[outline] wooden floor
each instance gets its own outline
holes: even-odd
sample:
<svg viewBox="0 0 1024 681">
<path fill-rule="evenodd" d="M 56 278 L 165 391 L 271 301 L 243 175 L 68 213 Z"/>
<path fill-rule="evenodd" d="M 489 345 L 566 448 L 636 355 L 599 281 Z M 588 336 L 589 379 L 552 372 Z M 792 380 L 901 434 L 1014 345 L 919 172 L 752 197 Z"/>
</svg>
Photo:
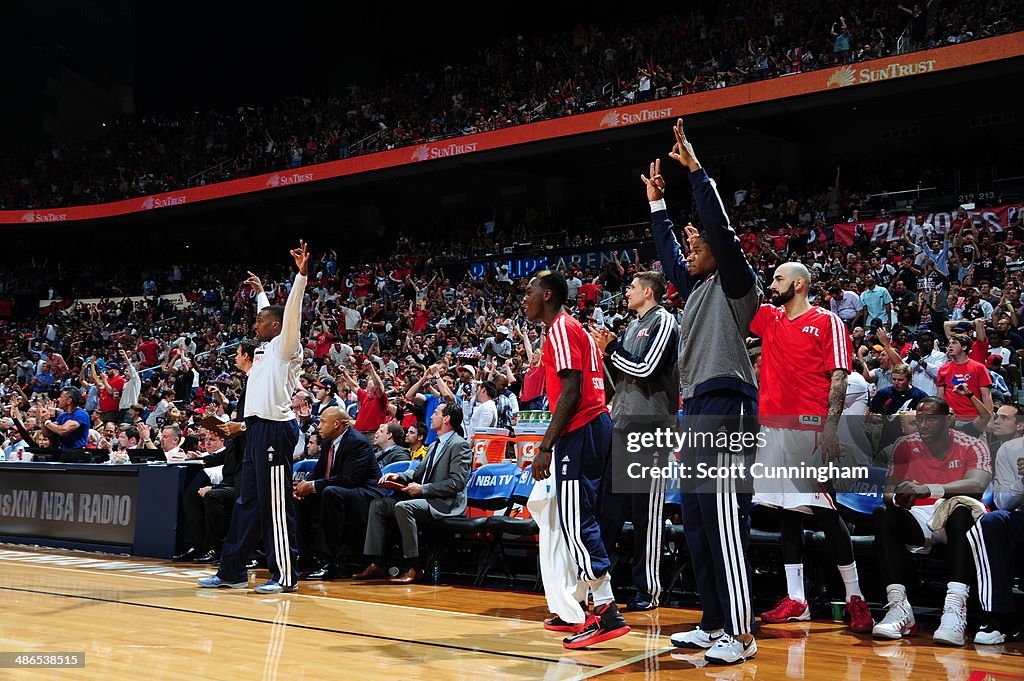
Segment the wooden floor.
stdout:
<svg viewBox="0 0 1024 681">
<path fill-rule="evenodd" d="M 1024 646 L 947 648 L 933 646 L 928 635 L 904 642 L 882 643 L 849 634 L 841 624 L 818 622 L 763 627 L 758 634 L 759 655 L 752 661 L 736 667 L 704 667 L 702 659 L 671 647 L 668 636 L 697 622 L 697 612 L 672 608 L 626 615 L 635 632 L 589 651 L 566 651 L 557 634 L 544 631 L 539 622 L 547 615 L 542 596 L 502 591 L 426 586 L 397 587 L 348 581 L 303 582 L 298 593 L 262 597 L 249 591 L 196 589 L 193 580 L 213 571 L 152 560 L 0 545 L 0 652 L 85 652 L 85 668 L 36 670 L 0 669 L 0 679 L 189 679 L 248 680 L 343 679 L 492 679 L 515 680 L 709 678 L 735 680 L 809 679 L 813 681 L 862 681 L 1024 679 Z"/>
</svg>

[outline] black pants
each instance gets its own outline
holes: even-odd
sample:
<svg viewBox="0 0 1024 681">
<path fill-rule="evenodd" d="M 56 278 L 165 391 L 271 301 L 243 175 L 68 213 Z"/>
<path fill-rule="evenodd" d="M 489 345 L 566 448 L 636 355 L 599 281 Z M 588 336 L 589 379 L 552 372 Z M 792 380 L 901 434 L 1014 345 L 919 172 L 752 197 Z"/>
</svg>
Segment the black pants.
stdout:
<svg viewBox="0 0 1024 681">
<path fill-rule="evenodd" d="M 910 511 L 887 504 L 875 509 L 873 514 L 876 534 L 875 545 L 879 561 L 880 569 L 886 585 L 895 584 L 906 585 L 911 571 L 911 558 L 907 546 L 923 546 L 925 542 L 924 532 Z M 949 581 L 971 584 L 974 573 L 973 561 L 967 535 L 974 523 L 970 510 L 961 506 L 951 514 L 945 527 L 947 539 L 947 560 Z"/>
<path fill-rule="evenodd" d="M 211 550 L 220 552 L 230 524 L 232 508 L 237 498 L 236 489 L 229 487 L 212 488 L 204 496 L 200 496 L 197 490 L 186 491 L 183 500 L 184 526 L 184 539 L 186 547 L 192 547 L 204 552 Z"/>
<path fill-rule="evenodd" d="M 298 526 L 298 542 L 300 558 L 304 565 L 310 564 L 316 556 L 334 562 L 342 556 L 343 549 L 347 546 L 352 554 L 362 556 L 370 505 L 372 501 L 383 496 L 382 492 L 376 489 L 331 486 L 324 488 L 322 492 L 310 495 L 295 503 Z"/>
</svg>

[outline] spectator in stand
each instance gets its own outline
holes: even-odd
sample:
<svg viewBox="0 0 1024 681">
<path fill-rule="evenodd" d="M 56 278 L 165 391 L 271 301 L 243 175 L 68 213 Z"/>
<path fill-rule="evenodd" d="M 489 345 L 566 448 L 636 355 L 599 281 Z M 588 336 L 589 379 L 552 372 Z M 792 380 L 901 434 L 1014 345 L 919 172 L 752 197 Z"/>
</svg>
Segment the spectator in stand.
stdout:
<svg viewBox="0 0 1024 681">
<path fill-rule="evenodd" d="M 828 290 L 831 297 L 830 306 L 831 311 L 839 316 L 842 321 L 850 328 L 856 324 L 860 318 L 863 305 L 861 298 L 857 293 L 851 290 L 847 290 L 839 285 L 834 285 Z"/>
<path fill-rule="evenodd" d="M 939 369 L 936 396 L 947 402 L 956 422 L 955 427 L 959 429 L 975 419 L 976 411 L 969 396 L 962 395 L 954 391 L 955 386 L 962 384 L 966 385 L 970 395 L 977 395 L 990 414 L 993 410 L 993 403 L 991 391 L 992 382 L 986 366 L 968 357 L 972 343 L 971 339 L 963 334 L 957 333 L 951 335 L 947 347 L 948 362 Z"/>
<path fill-rule="evenodd" d="M 472 409 L 472 421 L 467 428 L 466 436 L 469 438 L 478 433 L 481 428 L 496 428 L 498 424 L 498 415 L 496 405 L 494 400 L 497 395 L 497 388 L 492 381 L 484 381 L 479 384 Z"/>
<path fill-rule="evenodd" d="M 865 277 L 865 289 L 860 295 L 860 300 L 862 304 L 861 314 L 865 325 L 874 327 L 879 324 L 887 328 L 892 326 L 893 322 L 892 309 L 892 298 L 887 289 L 877 285 L 874 275 L 870 274 Z"/>
<path fill-rule="evenodd" d="M 63 412 L 56 416 L 53 407 L 48 404 L 43 408 L 43 429 L 58 436 L 60 449 L 64 450 L 84 448 L 88 441 L 90 427 L 91 423 L 88 414 L 81 406 L 84 402 L 81 391 L 76 388 L 67 388 L 62 390 L 57 402 L 57 407 Z"/>
<path fill-rule="evenodd" d="M 919 401 L 928 395 L 911 384 L 912 369 L 903 363 L 893 367 L 891 374 L 892 385 L 877 391 L 870 404 L 871 421 L 882 424 L 881 436 L 878 445 L 879 449 L 887 447 L 903 434 L 898 416 L 915 409 Z"/>
</svg>

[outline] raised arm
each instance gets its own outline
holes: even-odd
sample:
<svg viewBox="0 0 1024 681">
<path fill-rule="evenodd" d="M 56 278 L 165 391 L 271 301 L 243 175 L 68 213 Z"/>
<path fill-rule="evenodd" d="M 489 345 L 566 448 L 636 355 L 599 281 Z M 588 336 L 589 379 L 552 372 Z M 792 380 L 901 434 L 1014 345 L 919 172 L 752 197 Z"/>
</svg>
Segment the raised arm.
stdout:
<svg viewBox="0 0 1024 681">
<path fill-rule="evenodd" d="M 647 196 L 651 211 L 651 227 L 657 252 L 665 273 L 684 299 L 688 297 L 694 286 L 695 282 L 688 272 L 685 255 L 674 233 L 674 225 L 668 217 L 666 204 L 664 200 L 665 182 L 660 169 L 660 159 L 656 159 L 650 166 L 650 179 L 641 174 L 641 179 L 647 187 Z"/>
<path fill-rule="evenodd" d="M 301 240 L 299 248 L 290 251 L 298 270 L 286 303 L 283 316 L 280 343 L 277 350 L 279 358 L 283 360 L 289 360 L 294 355 L 299 342 L 301 327 L 302 300 L 306 286 L 309 256 L 307 244 Z"/>
<path fill-rule="evenodd" d="M 248 278 L 242 283 L 250 286 L 253 290 L 257 292 L 257 312 L 265 308 L 270 306 L 270 302 L 260 278 L 255 274 L 247 270 Z"/>
<path fill-rule="evenodd" d="M 683 131 L 682 119 L 679 119 L 673 129 L 677 141 L 669 156 L 690 170 L 689 178 L 708 244 L 716 260 L 718 274 L 722 282 L 723 289 L 730 298 L 736 299 L 747 295 L 756 284 L 757 276 L 747 261 L 740 242 L 730 223 L 716 185 L 703 169 Z"/>
</svg>

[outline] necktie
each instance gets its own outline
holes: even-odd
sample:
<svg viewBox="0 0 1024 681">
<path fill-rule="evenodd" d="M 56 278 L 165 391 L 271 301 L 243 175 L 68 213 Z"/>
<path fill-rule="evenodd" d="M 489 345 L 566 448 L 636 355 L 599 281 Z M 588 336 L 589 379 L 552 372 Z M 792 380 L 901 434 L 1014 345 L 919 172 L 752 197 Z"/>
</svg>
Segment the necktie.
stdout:
<svg viewBox="0 0 1024 681">
<path fill-rule="evenodd" d="M 432 468 L 434 464 L 434 456 L 438 448 L 440 440 L 436 440 L 429 448 L 424 461 L 424 475 L 422 479 L 424 483 L 429 482 L 429 477 L 432 472 Z"/>
<path fill-rule="evenodd" d="M 336 443 L 332 443 L 328 453 L 327 461 L 326 465 L 325 478 L 331 477 L 331 475 L 334 457 L 336 447 Z"/>
</svg>

